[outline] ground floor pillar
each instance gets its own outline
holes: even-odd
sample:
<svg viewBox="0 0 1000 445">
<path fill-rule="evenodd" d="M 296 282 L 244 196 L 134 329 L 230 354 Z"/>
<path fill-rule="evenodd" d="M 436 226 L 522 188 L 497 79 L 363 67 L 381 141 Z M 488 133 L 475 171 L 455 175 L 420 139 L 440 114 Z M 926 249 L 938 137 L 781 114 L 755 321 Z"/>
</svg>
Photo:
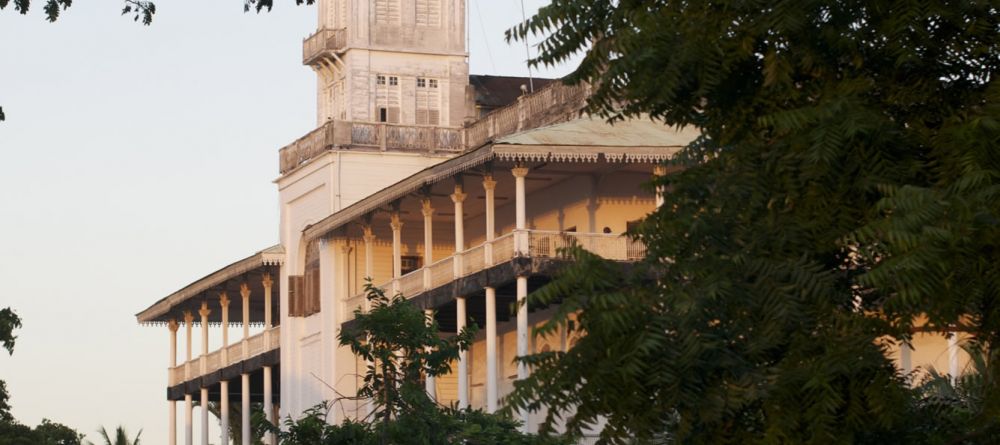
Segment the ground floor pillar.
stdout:
<svg viewBox="0 0 1000 445">
<path fill-rule="evenodd" d="M 185 445 L 193 445 L 193 402 L 191 394 L 185 394 Z"/>
<path fill-rule="evenodd" d="M 485 287 L 486 323 L 486 365 L 487 369 L 486 402 L 488 413 L 495 413 L 498 407 L 498 388 L 497 331 L 496 308 L 496 289 L 491 287 Z"/>
<path fill-rule="evenodd" d="M 458 375 L 458 409 L 464 409 L 469 406 L 468 351 L 463 349 L 459 354 L 457 371 Z M 465 329 L 467 317 L 466 310 L 466 300 L 463 296 L 456 299 L 456 306 L 457 310 L 456 317 L 456 333 L 459 334 Z"/>
<path fill-rule="evenodd" d="M 201 421 L 201 445 L 209 445 L 209 416 L 208 405 L 209 401 L 208 394 L 208 388 L 201 388 L 200 397 Z"/>
<path fill-rule="evenodd" d="M 230 414 L 229 393 L 229 382 L 224 380 L 220 382 L 220 420 L 221 424 L 220 429 L 221 444 L 228 445 L 230 441 L 229 438 L 229 418 Z"/>
<path fill-rule="evenodd" d="M 272 369 L 269 365 L 262 368 L 264 380 L 263 385 L 264 390 L 263 399 L 263 408 L 266 420 L 273 424 L 275 423 L 273 406 L 272 373 Z M 274 441 L 273 434 L 267 433 L 265 436 L 265 443 L 269 445 L 274 445 Z"/>
<path fill-rule="evenodd" d="M 241 433 L 242 445 L 251 445 L 250 422 L 250 415 L 251 411 L 250 404 L 250 375 L 245 373 L 241 375 Z"/>
<path fill-rule="evenodd" d="M 177 427 L 176 408 L 176 401 L 170 400 L 168 403 L 168 445 L 176 445 L 176 431 Z"/>
<path fill-rule="evenodd" d="M 528 307 L 526 302 L 528 291 L 528 284 L 527 277 L 519 276 L 516 283 L 516 297 L 517 305 L 516 320 L 517 356 L 520 358 L 528 355 Z M 528 431 L 529 412 L 525 409 L 521 409 L 517 412 L 522 423 L 521 429 L 524 433 Z M 528 378 L 528 369 L 525 363 L 518 361 L 517 366 L 517 379 L 522 380 Z"/>
</svg>

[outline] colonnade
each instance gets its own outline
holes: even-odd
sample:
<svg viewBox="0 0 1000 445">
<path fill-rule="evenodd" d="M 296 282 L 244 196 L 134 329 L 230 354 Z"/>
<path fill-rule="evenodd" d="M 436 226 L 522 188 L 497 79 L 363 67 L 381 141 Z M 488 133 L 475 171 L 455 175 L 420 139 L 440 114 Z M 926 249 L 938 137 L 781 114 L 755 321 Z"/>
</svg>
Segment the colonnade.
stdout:
<svg viewBox="0 0 1000 445">
<path fill-rule="evenodd" d="M 493 413 L 498 409 L 499 391 L 499 381 L 496 298 L 496 287 L 489 286 L 484 289 L 486 301 L 486 339 L 487 357 L 486 410 Z M 528 254 L 525 180 L 529 169 L 519 164 L 511 172 L 515 180 L 516 235 L 514 241 L 516 252 Z M 467 197 L 463 182 L 458 180 L 450 197 L 454 205 L 454 237 L 455 241 L 454 274 L 458 277 L 463 269 L 461 253 L 465 251 L 464 234 L 464 202 Z M 495 218 L 495 191 L 497 183 L 492 174 L 487 172 L 482 183 L 485 194 L 485 216 L 486 242 L 484 250 L 484 264 L 488 267 L 494 264 L 492 244 L 496 237 Z M 525 302 L 528 290 L 528 275 L 517 275 L 517 353 L 522 356 L 528 354 L 528 314 Z M 424 258 L 423 280 L 425 290 L 431 286 L 431 272 L 429 267 L 433 262 L 433 216 L 435 211 L 430 199 L 428 195 L 420 201 L 423 218 Z M 400 291 L 399 279 L 402 271 L 402 223 L 397 204 L 390 214 L 390 225 L 392 233 L 393 294 Z M 458 406 L 463 409 L 469 406 L 469 360 L 467 350 L 459 353 L 457 370 L 458 376 Z M 365 276 L 372 277 L 374 272 L 373 246 L 375 239 L 369 218 L 362 225 L 365 250 Z M 466 297 L 456 297 L 456 334 L 466 327 L 468 318 Z M 435 379 L 429 375 L 426 381 L 426 390 L 434 398 L 436 393 Z M 518 364 L 518 379 L 527 378 L 527 368 L 522 364 Z M 426 309 L 428 323 L 433 319 L 433 309 Z M 527 412 L 520 412 L 520 418 L 527 425 Z M 365 415 L 371 410 L 369 402 Z"/>
<path fill-rule="evenodd" d="M 241 407 L 241 431 L 242 445 L 251 445 L 250 373 L 243 372 L 240 379 Z M 242 358 L 248 358 L 250 331 L 250 302 L 251 292 L 248 284 L 244 283 L 240 287 L 240 295 L 242 302 Z M 201 353 L 199 363 L 200 375 L 206 375 L 209 337 L 208 327 L 211 310 L 207 301 L 203 301 L 199 310 L 201 329 Z M 220 407 L 221 427 L 220 438 L 222 444 L 229 444 L 229 382 L 223 379 L 220 383 Z M 221 352 L 223 362 L 228 363 L 229 336 L 228 332 L 230 299 L 225 291 L 219 293 L 218 301 L 220 306 L 222 331 L 222 343 Z M 209 445 L 209 387 L 201 387 L 200 392 L 201 420 L 200 444 Z M 262 281 L 264 292 L 264 317 L 265 335 L 270 335 L 269 330 L 273 327 L 272 316 L 272 290 L 273 282 L 270 274 L 264 274 Z M 184 445 L 194 445 L 193 416 L 193 394 L 184 393 Z M 267 421 L 274 423 L 272 386 L 271 382 L 272 370 L 270 366 L 263 366 L 264 386 L 264 410 Z M 194 317 L 191 311 L 183 311 L 183 322 L 185 326 L 186 354 L 186 367 L 192 364 L 192 333 Z M 177 367 L 177 332 L 179 325 L 178 320 L 172 319 L 167 323 L 170 334 L 170 369 Z M 168 445 L 177 445 L 176 401 L 169 402 L 168 423 Z M 268 433 L 264 443 L 275 444 L 275 438 Z"/>
</svg>

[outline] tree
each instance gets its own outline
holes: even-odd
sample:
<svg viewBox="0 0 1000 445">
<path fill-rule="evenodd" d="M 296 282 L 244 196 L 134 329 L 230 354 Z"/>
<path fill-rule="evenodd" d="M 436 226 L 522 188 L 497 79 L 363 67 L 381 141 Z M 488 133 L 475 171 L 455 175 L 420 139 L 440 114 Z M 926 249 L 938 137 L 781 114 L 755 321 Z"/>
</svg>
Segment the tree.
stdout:
<svg viewBox="0 0 1000 445">
<path fill-rule="evenodd" d="M 476 329 L 472 326 L 465 327 L 458 335 L 441 339 L 436 321 L 428 317 L 399 294 L 389 299 L 381 289 L 373 286 L 368 279 L 365 285 L 366 297 L 371 306 L 370 311 L 355 310 L 355 324 L 353 328 L 343 330 L 339 335 L 340 345 L 349 346 L 354 354 L 368 363 L 363 380 L 363 385 L 356 397 L 374 400 L 376 414 L 385 424 L 401 412 L 412 412 L 433 407 L 434 403 L 427 395 L 421 382 L 424 376 L 437 376 L 450 372 L 449 363 L 458 359 L 459 352 L 470 348 Z"/>
<path fill-rule="evenodd" d="M 9 355 L 13 355 L 14 346 L 17 338 L 14 334 L 14 330 L 21 327 L 21 320 L 10 307 L 0 310 L 0 345 L 7 350 Z M 9 397 L 7 391 L 5 382 L 0 379 L 0 423 L 8 423 L 14 421 L 10 412 Z M 0 116 L 2 116 L 2 110 L 0 110 Z"/>
<path fill-rule="evenodd" d="M 262 445 L 264 435 L 266 432 L 268 423 L 264 412 L 262 403 L 251 403 L 251 443 L 255 445 Z M 233 443 L 242 443 L 242 407 L 238 404 L 229 404 L 229 436 Z M 221 419 L 221 403 L 217 402 L 209 402 L 208 407 L 208 411 L 218 419 Z"/>
<path fill-rule="evenodd" d="M 79 445 L 83 442 L 84 435 L 64 425 L 50 421 L 49 419 L 43 419 L 41 424 L 35 427 L 34 432 L 38 445 Z"/>
<path fill-rule="evenodd" d="M 113 436 L 109 434 L 105 427 L 102 426 L 98 431 L 104 445 L 139 445 L 140 443 L 141 430 L 135 435 L 134 439 L 129 439 L 127 432 L 123 426 L 119 425 L 115 430 Z M 90 445 L 94 445 L 92 442 Z"/>
<path fill-rule="evenodd" d="M 603 441 L 652 440 L 669 436 L 681 443 L 982 443 L 1000 418 L 996 346 L 1000 338 L 1000 180 L 998 84 L 1000 11 L 994 2 L 799 0 L 795 2 L 556 0 L 507 34 L 520 40 L 533 33 L 545 35 L 533 64 L 554 64 L 583 51 L 582 63 L 565 81 L 590 83 L 595 88 L 587 110 L 614 121 L 627 117 L 650 117 L 671 126 L 696 126 L 703 134 L 671 161 L 672 173 L 649 185 L 666 189 L 665 202 L 632 233 L 649 247 L 646 260 L 627 269 L 576 249 L 566 253 L 578 261 L 531 299 L 563 304 L 543 332 L 562 326 L 587 333 L 570 352 L 538 354 L 524 360 L 534 368 L 530 379 L 515 384 L 514 407 L 550 406 L 550 416 L 568 416 L 571 433 L 607 418 Z M 931 416 L 913 416 L 925 396 L 912 388 L 884 355 L 891 346 L 910 340 L 914 318 L 926 314 L 930 329 L 965 329 L 987 362 L 984 379 L 993 385 L 960 429 L 923 428 L 938 421 Z"/>
<path fill-rule="evenodd" d="M 421 381 L 422 376 L 449 373 L 448 363 L 458 358 L 458 353 L 470 345 L 476 330 L 472 325 L 451 338 L 441 339 L 436 323 L 400 294 L 390 298 L 368 280 L 365 289 L 373 308 L 368 312 L 355 311 L 355 327 L 342 332 L 339 338 L 342 345 L 348 345 L 357 356 L 371 363 L 366 370 L 364 385 L 358 392 L 358 398 L 370 398 L 376 402 L 375 416 L 357 420 L 348 419 L 338 425 L 330 425 L 328 415 L 333 405 L 348 397 L 323 403 L 306 411 L 299 419 L 285 419 L 283 429 L 271 428 L 278 436 L 282 445 L 446 445 L 457 444 L 480 445 L 569 445 L 564 438 L 556 436 L 539 436 L 519 432 L 519 423 L 508 417 L 475 410 L 440 406 L 428 396 Z"/>
</svg>

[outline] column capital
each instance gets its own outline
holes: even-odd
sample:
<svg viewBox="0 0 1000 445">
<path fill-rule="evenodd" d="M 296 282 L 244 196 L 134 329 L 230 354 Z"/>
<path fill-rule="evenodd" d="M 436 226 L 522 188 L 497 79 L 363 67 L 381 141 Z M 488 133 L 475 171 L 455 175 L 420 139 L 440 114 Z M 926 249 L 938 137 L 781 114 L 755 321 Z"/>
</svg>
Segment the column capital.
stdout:
<svg viewBox="0 0 1000 445">
<path fill-rule="evenodd" d="M 362 227 L 363 233 L 363 240 L 367 243 L 374 242 L 375 238 L 371 224 L 367 224 Z"/>
<path fill-rule="evenodd" d="M 186 310 L 184 311 L 183 312 L 183 316 L 185 323 L 189 325 L 193 322 L 194 318 L 192 313 L 190 310 Z"/>
<path fill-rule="evenodd" d="M 490 191 L 494 190 L 496 186 L 497 182 L 493 179 L 492 175 L 487 175 L 483 177 L 483 186 L 485 190 Z"/>
<path fill-rule="evenodd" d="M 211 313 L 211 311 L 208 306 L 208 302 L 207 301 L 203 301 L 201 307 L 200 311 L 199 309 L 199 314 L 202 318 L 203 319 L 207 319 L 207 318 Z"/>
<path fill-rule="evenodd" d="M 167 326 L 170 332 L 175 333 L 176 333 L 179 327 L 179 325 L 176 319 L 170 319 L 167 324 Z"/>
<path fill-rule="evenodd" d="M 433 216 L 434 210 L 430 198 L 424 198 L 421 202 L 422 209 L 422 213 L 425 218 L 429 218 Z"/>
<path fill-rule="evenodd" d="M 271 276 L 268 272 L 267 273 L 263 274 L 262 282 L 262 286 L 263 284 L 264 288 L 269 290 L 272 286 L 273 285 L 273 281 Z"/>
<path fill-rule="evenodd" d="M 517 178 L 522 178 L 526 177 L 529 171 L 529 167 L 520 166 L 518 166 L 511 169 L 511 171 L 512 175 Z"/>
<path fill-rule="evenodd" d="M 653 167 L 653 175 L 656 176 L 662 176 L 666 175 L 667 171 L 667 167 L 666 166 L 661 164 L 658 164 Z"/>
<path fill-rule="evenodd" d="M 341 250 L 344 254 L 348 254 L 349 253 L 353 250 L 353 247 L 347 244 L 345 244 L 341 246 Z"/>
<path fill-rule="evenodd" d="M 401 230 L 403 223 L 400 219 L 399 213 L 395 211 L 391 213 L 390 225 L 393 230 Z"/>
<path fill-rule="evenodd" d="M 249 299 L 250 295 L 250 291 L 249 287 L 247 283 L 242 283 L 240 286 L 240 293 L 241 297 L 245 300 Z"/>
<path fill-rule="evenodd" d="M 467 198 L 467 194 L 462 192 L 460 187 L 456 187 L 456 192 L 451 195 L 450 196 L 452 200 L 455 204 L 462 203 Z"/>
<path fill-rule="evenodd" d="M 219 301 L 220 305 L 223 310 L 227 309 L 230 303 L 230 300 L 226 292 L 220 292 L 219 297 Z"/>
</svg>

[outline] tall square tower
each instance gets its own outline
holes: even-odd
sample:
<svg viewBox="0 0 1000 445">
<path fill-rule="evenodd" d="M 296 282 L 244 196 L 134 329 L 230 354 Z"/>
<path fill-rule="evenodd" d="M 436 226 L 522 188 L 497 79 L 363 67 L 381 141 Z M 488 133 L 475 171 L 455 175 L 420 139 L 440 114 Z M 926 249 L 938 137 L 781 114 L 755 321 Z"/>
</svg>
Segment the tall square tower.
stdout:
<svg viewBox="0 0 1000 445">
<path fill-rule="evenodd" d="M 317 124 L 321 125 L 329 120 L 441 127 L 458 127 L 472 115 L 466 104 L 466 91 L 469 81 L 466 41 L 465 0 L 319 0 L 318 30 L 304 41 L 303 63 L 313 68 L 317 75 Z"/>
</svg>

